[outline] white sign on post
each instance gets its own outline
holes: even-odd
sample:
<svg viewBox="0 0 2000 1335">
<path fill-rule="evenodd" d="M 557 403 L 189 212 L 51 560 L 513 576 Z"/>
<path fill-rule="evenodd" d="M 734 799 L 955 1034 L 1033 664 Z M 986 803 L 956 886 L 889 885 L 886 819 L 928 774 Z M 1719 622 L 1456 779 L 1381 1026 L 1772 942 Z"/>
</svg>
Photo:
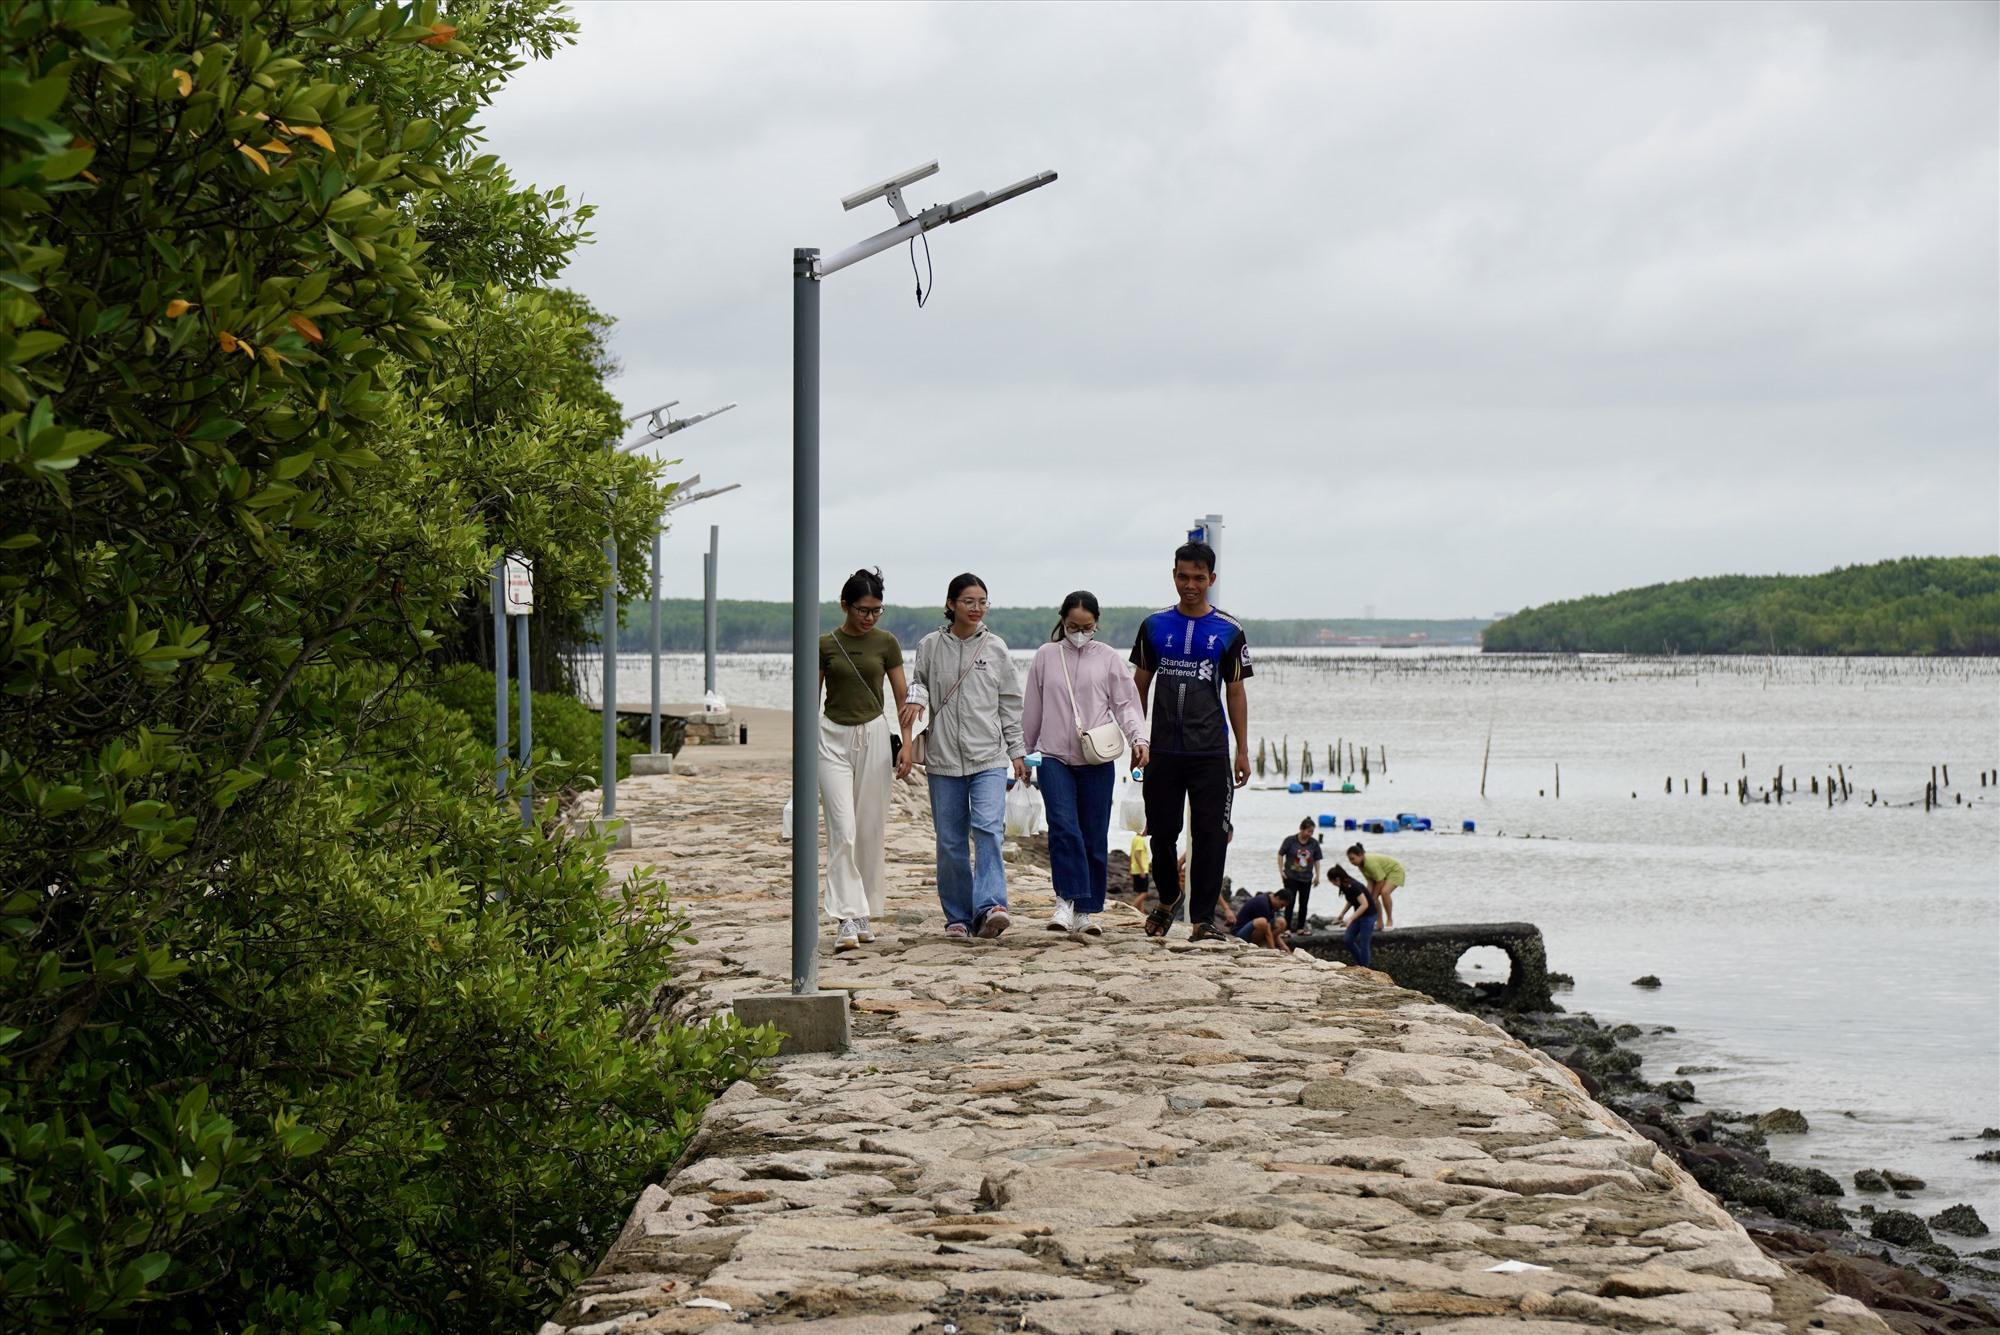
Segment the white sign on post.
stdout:
<svg viewBox="0 0 2000 1335">
<path fill-rule="evenodd" d="M 504 595 L 505 611 L 507 615 L 531 615 L 533 611 L 533 569 L 531 560 L 517 555 L 511 555 L 506 559 L 504 577 Z"/>
</svg>

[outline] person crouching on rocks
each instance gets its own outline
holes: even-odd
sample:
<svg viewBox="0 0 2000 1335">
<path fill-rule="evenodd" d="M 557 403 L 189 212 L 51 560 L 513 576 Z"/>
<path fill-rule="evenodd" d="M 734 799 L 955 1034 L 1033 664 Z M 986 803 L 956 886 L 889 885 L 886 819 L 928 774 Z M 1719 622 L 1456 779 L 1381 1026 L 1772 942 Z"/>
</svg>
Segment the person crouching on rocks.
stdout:
<svg viewBox="0 0 2000 1335">
<path fill-rule="evenodd" d="M 997 938 L 1010 926 L 1002 852 L 1008 774 L 1027 779 L 1022 731 L 1023 688 L 1004 640 L 983 625 L 989 603 L 987 587 L 977 576 L 966 572 L 949 582 L 946 604 L 947 625 L 921 639 L 915 653 L 906 726 L 914 722 L 921 705 L 931 712 L 923 752 L 935 827 L 937 885 L 948 936 Z"/>
<path fill-rule="evenodd" d="M 1056 901 L 1047 929 L 1102 936 L 1094 917 L 1103 911 L 1107 886 L 1109 832 L 1118 757 L 1129 743 L 1134 765 L 1143 769 L 1148 759 L 1146 724 L 1130 673 L 1118 651 L 1095 639 L 1100 605 L 1089 591 L 1068 594 L 1049 642 L 1037 649 L 1028 671 L 1023 717 L 1024 745 L 1043 754 L 1039 785 L 1046 807 L 1052 883 Z M 1084 756 L 1086 741 L 1094 754 Z"/>
<path fill-rule="evenodd" d="M 1285 925 L 1292 897 L 1291 886 L 1283 885 L 1274 893 L 1260 893 L 1250 896 L 1236 913 L 1233 932 L 1238 938 L 1259 946 L 1289 952 L 1290 948 Z"/>
<path fill-rule="evenodd" d="M 1327 880 L 1341 892 L 1346 904 L 1335 925 L 1344 927 L 1343 941 L 1351 958 L 1361 967 L 1372 967 L 1372 937 L 1376 928 L 1376 905 L 1367 888 L 1339 865 L 1328 868 Z"/>
<path fill-rule="evenodd" d="M 1385 855 L 1367 853 L 1361 843 L 1357 842 L 1346 851 L 1346 859 L 1352 865 L 1361 870 L 1371 897 L 1379 909 L 1378 920 L 1375 930 L 1387 931 L 1393 927 L 1393 892 L 1405 884 L 1405 873 L 1403 865 L 1395 859 Z"/>
</svg>

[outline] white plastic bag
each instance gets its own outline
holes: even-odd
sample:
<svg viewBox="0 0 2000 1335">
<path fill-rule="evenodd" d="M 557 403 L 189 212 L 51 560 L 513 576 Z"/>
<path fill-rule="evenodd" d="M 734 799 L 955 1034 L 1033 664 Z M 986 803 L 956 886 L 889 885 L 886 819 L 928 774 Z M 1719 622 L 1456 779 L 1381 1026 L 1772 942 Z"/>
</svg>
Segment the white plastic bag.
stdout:
<svg viewBox="0 0 2000 1335">
<path fill-rule="evenodd" d="M 792 838 L 793 830 L 793 804 L 792 799 L 788 797 L 784 805 L 781 821 L 781 839 L 788 841 Z"/>
<path fill-rule="evenodd" d="M 1008 791 L 1005 801 L 1005 832 L 1009 837 L 1018 838 L 1030 837 L 1043 829 L 1043 812 L 1040 796 L 1026 783 L 1017 783 Z"/>
<path fill-rule="evenodd" d="M 1128 784 L 1119 807 L 1120 826 L 1129 833 L 1142 833 L 1147 826 L 1142 788 L 1137 784 Z"/>
</svg>

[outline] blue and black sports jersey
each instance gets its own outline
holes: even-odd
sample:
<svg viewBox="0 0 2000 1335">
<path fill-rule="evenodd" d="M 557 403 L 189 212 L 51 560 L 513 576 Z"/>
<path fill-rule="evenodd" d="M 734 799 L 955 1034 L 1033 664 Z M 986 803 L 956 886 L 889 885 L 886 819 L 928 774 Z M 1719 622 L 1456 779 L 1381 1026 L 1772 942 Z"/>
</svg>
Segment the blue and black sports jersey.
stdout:
<svg viewBox="0 0 2000 1335">
<path fill-rule="evenodd" d="M 1225 684 L 1253 676 L 1247 639 L 1242 623 L 1215 607 L 1199 618 L 1191 618 L 1172 607 L 1150 614 L 1142 624 L 1130 658 L 1134 665 L 1153 674 L 1149 715 L 1152 750 L 1158 753 L 1227 755 L 1229 743 L 1225 707 Z"/>
</svg>

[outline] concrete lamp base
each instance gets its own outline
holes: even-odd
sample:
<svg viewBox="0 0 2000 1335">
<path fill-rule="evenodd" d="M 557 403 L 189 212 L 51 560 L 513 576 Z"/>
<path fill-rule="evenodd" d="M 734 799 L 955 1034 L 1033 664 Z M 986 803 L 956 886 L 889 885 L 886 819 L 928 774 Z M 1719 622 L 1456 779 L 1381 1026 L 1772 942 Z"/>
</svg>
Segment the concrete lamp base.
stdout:
<svg viewBox="0 0 2000 1335">
<path fill-rule="evenodd" d="M 770 994 L 738 998 L 734 1004 L 735 1015 L 746 1027 L 769 1023 L 782 1034 L 778 1056 L 806 1053 L 843 1052 L 850 1046 L 848 994 L 844 991 L 803 994 Z"/>
<path fill-rule="evenodd" d="M 671 774 L 675 773 L 674 756 L 670 754 L 641 753 L 633 755 L 630 759 L 630 774 L 635 777 Z"/>
<path fill-rule="evenodd" d="M 613 849 L 626 849 L 632 847 L 632 836 L 629 822 L 621 818 L 615 818 L 610 820 L 596 819 L 589 820 L 589 827 L 592 834 L 599 837 L 610 836 Z"/>
</svg>

